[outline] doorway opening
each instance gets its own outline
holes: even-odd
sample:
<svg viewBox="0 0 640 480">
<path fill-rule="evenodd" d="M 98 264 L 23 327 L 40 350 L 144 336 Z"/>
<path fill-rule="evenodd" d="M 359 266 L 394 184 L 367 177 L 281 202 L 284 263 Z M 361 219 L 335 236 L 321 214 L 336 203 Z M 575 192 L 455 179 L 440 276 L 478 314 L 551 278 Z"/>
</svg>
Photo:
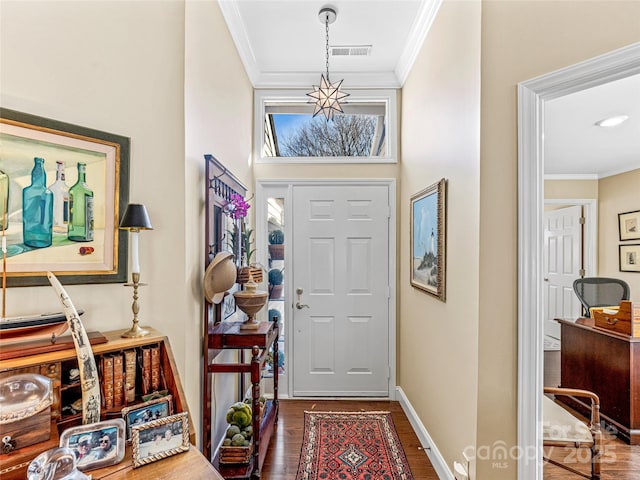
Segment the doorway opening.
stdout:
<svg viewBox="0 0 640 480">
<path fill-rule="evenodd" d="M 640 44 L 635 44 L 588 61 L 518 84 L 518 149 L 518 194 L 519 198 L 518 215 L 518 419 L 518 444 L 523 451 L 536 453 L 532 457 L 526 456 L 518 464 L 518 478 L 522 480 L 537 480 L 542 478 L 542 439 L 543 321 L 542 301 L 543 297 L 543 238 L 544 166 L 543 139 L 545 102 L 556 98 L 640 73 Z"/>
</svg>

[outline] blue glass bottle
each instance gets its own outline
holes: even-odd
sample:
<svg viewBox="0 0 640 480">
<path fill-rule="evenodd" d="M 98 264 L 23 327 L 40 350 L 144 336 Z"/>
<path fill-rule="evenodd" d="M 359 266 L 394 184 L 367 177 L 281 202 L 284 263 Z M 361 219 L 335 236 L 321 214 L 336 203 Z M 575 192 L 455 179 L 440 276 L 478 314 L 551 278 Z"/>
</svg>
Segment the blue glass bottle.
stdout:
<svg viewBox="0 0 640 480">
<path fill-rule="evenodd" d="M 34 166 L 31 175 L 32 181 L 30 186 L 24 188 L 22 193 L 23 207 L 23 241 L 25 245 L 37 248 L 49 247 L 52 243 L 53 207 L 53 194 L 46 186 L 46 173 L 44 169 L 44 158 L 35 157 L 34 160 Z"/>
</svg>

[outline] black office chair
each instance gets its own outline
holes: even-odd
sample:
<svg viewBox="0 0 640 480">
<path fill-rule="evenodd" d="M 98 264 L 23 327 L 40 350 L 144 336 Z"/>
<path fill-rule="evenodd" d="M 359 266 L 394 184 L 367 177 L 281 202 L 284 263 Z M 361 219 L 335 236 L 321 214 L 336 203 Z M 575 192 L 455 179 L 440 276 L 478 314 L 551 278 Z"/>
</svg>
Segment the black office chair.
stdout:
<svg viewBox="0 0 640 480">
<path fill-rule="evenodd" d="M 624 281 L 620 279 L 601 277 L 586 277 L 574 280 L 573 287 L 574 291 L 586 311 L 586 316 L 590 318 L 590 308 L 595 307 L 614 306 L 619 304 L 621 300 L 629 300 L 630 296 L 630 289 L 628 284 Z"/>
</svg>

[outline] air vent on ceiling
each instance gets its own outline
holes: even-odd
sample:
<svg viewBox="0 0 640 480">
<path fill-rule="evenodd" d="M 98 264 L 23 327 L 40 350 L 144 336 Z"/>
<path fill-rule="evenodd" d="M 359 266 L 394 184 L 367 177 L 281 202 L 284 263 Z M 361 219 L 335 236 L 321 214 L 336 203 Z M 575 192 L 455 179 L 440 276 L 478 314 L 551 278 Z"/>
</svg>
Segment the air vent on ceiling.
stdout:
<svg viewBox="0 0 640 480">
<path fill-rule="evenodd" d="M 330 49 L 331 56 L 370 56 L 372 45 L 353 45 L 351 46 L 331 46 Z"/>
</svg>

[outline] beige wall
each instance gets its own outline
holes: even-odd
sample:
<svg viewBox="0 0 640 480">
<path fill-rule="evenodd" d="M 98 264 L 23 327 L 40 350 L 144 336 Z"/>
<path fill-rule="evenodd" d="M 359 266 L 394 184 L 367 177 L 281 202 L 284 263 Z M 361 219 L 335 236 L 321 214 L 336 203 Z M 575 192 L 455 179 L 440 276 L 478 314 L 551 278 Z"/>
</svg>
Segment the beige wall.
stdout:
<svg viewBox="0 0 640 480">
<path fill-rule="evenodd" d="M 202 301 L 202 281 L 204 261 L 204 154 L 211 154 L 223 164 L 252 191 L 253 180 L 251 166 L 253 89 L 240 60 L 217 3 L 213 1 L 187 1 L 185 5 L 185 113 L 184 124 L 186 149 L 184 215 L 187 221 L 185 234 L 190 247 L 186 250 L 184 258 L 189 309 L 183 316 L 182 328 L 188 345 L 183 362 L 187 366 L 184 379 L 189 388 L 187 393 L 193 417 L 198 419 L 197 429 L 200 434 L 201 389 Z M 213 446 L 217 445 L 227 426 L 225 417 L 228 406 L 237 400 L 236 375 L 219 374 L 213 383 L 212 410 L 214 430 Z M 225 352 L 215 359 L 219 362 L 236 362 L 235 352 Z"/>
<path fill-rule="evenodd" d="M 477 447 L 489 449 L 488 459 L 478 462 L 478 480 L 516 479 L 516 460 L 497 461 L 490 452 L 499 445 L 513 446 L 516 441 L 517 407 L 517 116 L 516 87 L 518 83 L 638 41 L 640 36 L 637 22 L 632 20 L 640 17 L 640 2 L 626 1 L 525 1 L 511 2 L 486 0 L 482 8 L 482 133 L 481 138 L 480 287 L 478 421 Z"/>
<path fill-rule="evenodd" d="M 598 199 L 598 180 L 544 180 L 544 199 Z"/>
<path fill-rule="evenodd" d="M 185 193 L 183 100 L 184 54 L 184 5 L 180 2 L 48 2 L 3 2 L 0 19 L 1 101 L 4 107 L 124 136 L 131 138 L 130 173 L 130 200 L 147 206 L 154 230 L 140 234 L 141 281 L 149 284 L 140 290 L 140 323 L 151 325 L 169 335 L 181 374 L 185 372 L 184 314 L 189 304 L 188 291 L 182 287 L 185 283 Z M 131 325 L 131 291 L 118 284 L 68 286 L 68 291 L 76 306 L 84 309 L 83 321 L 87 330 L 110 330 Z M 51 287 L 12 288 L 7 292 L 9 314 L 61 309 Z"/>
<path fill-rule="evenodd" d="M 604 178 L 599 181 L 600 196 L 598 212 L 599 222 L 598 249 L 598 272 L 599 276 L 620 278 L 629 283 L 631 294 L 631 300 L 640 301 L 640 273 L 619 272 L 619 245 L 640 243 L 640 240 L 623 242 L 619 241 L 618 214 L 631 211 L 640 210 L 640 195 L 637 190 L 640 183 L 640 168 L 629 172 Z"/>
<path fill-rule="evenodd" d="M 400 363 L 399 383 L 451 470 L 454 460 L 462 461 L 462 451 L 468 446 L 473 447 L 476 441 L 477 413 L 478 298 L 480 170 L 479 144 L 480 126 L 480 2 L 444 1 L 403 89 L 402 128 L 401 132 L 402 152 L 400 202 L 401 214 L 400 229 L 400 317 L 398 351 Z M 442 178 L 448 181 L 447 205 L 446 304 L 410 285 L 410 197 Z"/>
<path fill-rule="evenodd" d="M 253 92 L 229 35 L 216 2 L 139 2 L 135 1 L 49 2 L 3 2 L 0 19 L 1 103 L 3 107 L 131 137 L 131 165 L 130 200 L 146 204 L 155 230 L 140 234 L 141 280 L 149 285 L 140 290 L 140 323 L 151 325 L 169 336 L 196 427 L 200 426 L 201 338 L 202 305 L 204 154 L 211 153 L 227 165 L 247 186 L 252 183 L 250 163 Z M 82 318 L 87 330 L 106 331 L 131 325 L 131 290 L 116 284 L 68 286 L 68 291 L 75 304 L 86 311 Z M 7 294 L 9 315 L 61 309 L 51 287 L 11 288 Z M 226 407 L 228 391 L 235 398 L 235 388 L 224 388 L 229 379 L 220 379 L 216 399 Z M 96 25 L 106 26 L 97 32 Z"/>
</svg>

